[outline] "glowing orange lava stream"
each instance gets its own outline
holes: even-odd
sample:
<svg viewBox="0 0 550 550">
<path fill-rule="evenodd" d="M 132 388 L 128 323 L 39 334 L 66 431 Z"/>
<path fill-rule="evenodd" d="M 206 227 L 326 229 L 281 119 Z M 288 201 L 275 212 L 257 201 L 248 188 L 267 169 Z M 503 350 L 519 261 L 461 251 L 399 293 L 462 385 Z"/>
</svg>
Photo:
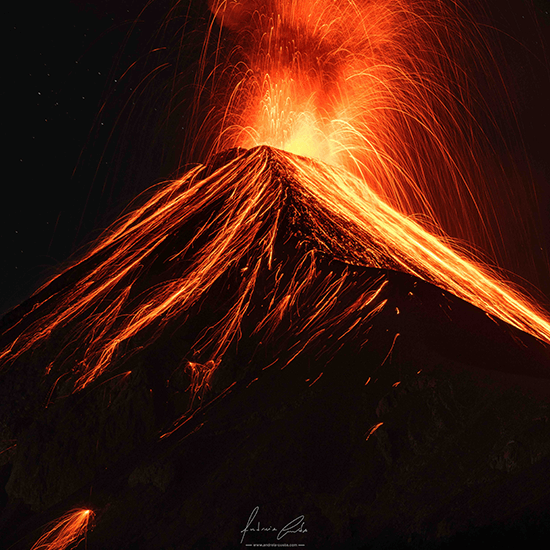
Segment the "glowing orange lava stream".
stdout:
<svg viewBox="0 0 550 550">
<path fill-rule="evenodd" d="M 1 354 L 2 361 L 10 361 L 39 344 L 55 331 L 77 320 L 71 338 L 79 342 L 80 359 L 75 389 L 82 389 L 106 370 L 115 355 L 126 350 L 130 340 L 151 326 L 157 334 L 172 319 L 196 304 L 222 275 L 241 266 L 242 280 L 238 299 L 229 312 L 194 346 L 203 358 L 193 367 L 203 380 L 197 387 L 207 383 L 204 373 L 212 372 L 233 340 L 238 337 L 241 320 L 246 312 L 261 268 L 272 269 L 275 240 L 279 231 L 285 195 L 291 192 L 311 208 L 309 224 L 320 251 L 352 265 L 396 269 L 424 279 L 474 304 L 494 316 L 550 344 L 550 325 L 544 313 L 520 294 L 500 282 L 483 267 L 455 252 L 442 241 L 390 207 L 364 185 L 364 181 L 344 170 L 270 148 L 262 147 L 242 153 L 208 177 L 201 178 L 201 166 L 189 172 L 183 178 L 167 185 L 142 207 L 124 218 L 107 231 L 80 263 L 95 257 L 102 259 L 77 284 L 60 292 L 51 311 L 20 334 Z M 162 283 L 136 300 L 131 299 L 132 287 L 146 258 L 156 254 L 163 242 L 217 203 L 221 205 L 198 230 L 189 243 L 168 260 L 182 264 L 182 275 Z M 310 267 L 306 274 L 299 273 L 289 284 L 285 299 L 272 305 L 257 330 L 271 324 L 275 326 L 300 295 L 315 279 L 315 269 Z M 344 277 L 334 283 L 316 303 L 316 309 L 309 311 L 300 332 L 306 330 L 346 288 Z M 356 309 L 384 307 L 376 299 L 384 283 L 358 297 Z M 99 304 L 104 304 L 100 315 L 93 315 Z M 343 320 L 336 318 L 328 321 L 333 327 Z M 334 227 L 326 227 L 325 219 L 330 219 Z M 199 245 L 204 234 L 211 236 Z"/>
<path fill-rule="evenodd" d="M 311 211 L 309 223 L 317 248 L 350 265 L 399 270 L 433 283 L 484 310 L 491 317 L 502 320 L 550 345 L 550 324 L 547 313 L 480 263 L 455 250 L 437 230 L 428 231 L 407 216 L 418 211 L 435 221 L 434 194 L 439 193 L 457 211 L 463 208 L 484 225 L 474 183 L 480 172 L 477 143 L 469 139 L 473 125 L 468 80 L 453 56 L 474 43 L 458 5 L 437 0 L 412 3 L 406 0 L 316 0 L 309 2 L 294 0 L 211 0 L 213 19 L 207 40 L 213 39 L 215 22 L 235 35 L 236 46 L 218 82 L 223 103 L 223 124 L 216 147 L 246 147 L 208 176 L 200 164 L 181 178 L 161 186 L 145 204 L 126 215 L 105 232 L 78 263 L 88 270 L 76 283 L 35 306 L 45 313 L 0 350 L 0 362 L 9 364 L 62 329 L 70 326 L 66 347 L 72 349 L 74 390 L 81 390 L 107 370 L 114 358 L 131 351 L 142 334 L 159 334 L 168 322 L 196 305 L 222 275 L 239 268 L 243 275 L 238 298 L 228 313 L 193 345 L 198 359 L 188 363 L 194 393 L 204 388 L 231 343 L 237 339 L 261 270 L 282 269 L 274 263 L 274 248 L 289 194 Z M 144 266 L 173 235 L 190 229 L 196 233 L 166 263 L 181 266 L 175 276 L 136 296 L 134 286 Z M 342 318 L 325 318 L 338 294 L 346 291 L 345 276 L 333 282 L 295 331 L 309 330 L 307 341 L 295 351 L 299 354 L 329 326 L 336 326 Z M 300 294 L 315 278 L 314 259 L 306 254 L 310 265 L 303 278 L 293 278 L 283 299 L 272 304 L 256 330 L 273 328 L 296 303 Z M 385 281 L 359 295 L 348 332 L 385 306 L 380 295 Z"/>
</svg>

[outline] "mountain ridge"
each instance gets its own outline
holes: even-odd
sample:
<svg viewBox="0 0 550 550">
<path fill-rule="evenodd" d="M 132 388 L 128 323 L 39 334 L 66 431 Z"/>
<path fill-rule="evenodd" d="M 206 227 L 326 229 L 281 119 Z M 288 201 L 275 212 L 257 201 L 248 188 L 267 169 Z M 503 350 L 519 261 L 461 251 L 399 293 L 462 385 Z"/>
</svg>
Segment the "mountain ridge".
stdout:
<svg viewBox="0 0 550 550">
<path fill-rule="evenodd" d="M 484 531 L 489 539 L 506 522 L 518 532 L 541 529 L 550 490 L 545 474 L 550 456 L 550 349 L 542 341 L 499 320 L 449 292 L 408 273 L 350 262 L 360 253 L 344 238 L 350 230 L 300 187 L 280 151 L 261 149 L 229 152 L 147 199 L 142 215 L 130 212 L 61 277 L 11 315 L 12 331 L 47 330 L 40 323 L 75 305 L 66 297 L 75 289 L 82 306 L 41 340 L 6 363 L 0 374 L 0 405 L 4 499 L 0 530 L 14 548 L 27 548 L 38 538 L 37 529 L 77 505 L 96 511 L 96 526 L 88 533 L 88 548 L 241 548 L 245 542 L 275 543 L 272 532 L 242 532 L 256 505 L 263 523 L 279 529 L 291 520 L 304 514 L 307 533 L 289 533 L 286 540 L 315 547 L 382 548 L 413 542 L 421 547 L 451 544 Z M 103 369 L 79 383 L 94 365 L 117 337 Z M 111 284 L 101 277 L 110 270 L 121 275 Z M 198 205 L 190 214 L 183 206 Z M 99 299 L 86 301 L 97 290 Z"/>
</svg>

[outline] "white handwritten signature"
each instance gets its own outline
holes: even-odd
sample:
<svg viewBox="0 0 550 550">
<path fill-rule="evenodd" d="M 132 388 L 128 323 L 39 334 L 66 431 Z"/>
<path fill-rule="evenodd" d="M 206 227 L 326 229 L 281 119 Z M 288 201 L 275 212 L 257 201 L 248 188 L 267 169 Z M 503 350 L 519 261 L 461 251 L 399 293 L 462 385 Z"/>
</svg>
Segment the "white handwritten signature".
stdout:
<svg viewBox="0 0 550 550">
<path fill-rule="evenodd" d="M 280 540 L 287 535 L 293 533 L 307 533 L 307 529 L 304 527 L 305 523 L 304 521 L 305 517 L 304 515 L 299 516 L 288 523 L 282 528 L 280 530 L 272 526 L 262 526 L 259 520 L 254 526 L 253 523 L 259 511 L 259 506 L 256 506 L 250 515 L 245 528 L 241 532 L 242 534 L 241 543 L 244 542 L 245 535 L 249 532 L 277 532 L 277 540 Z"/>
</svg>

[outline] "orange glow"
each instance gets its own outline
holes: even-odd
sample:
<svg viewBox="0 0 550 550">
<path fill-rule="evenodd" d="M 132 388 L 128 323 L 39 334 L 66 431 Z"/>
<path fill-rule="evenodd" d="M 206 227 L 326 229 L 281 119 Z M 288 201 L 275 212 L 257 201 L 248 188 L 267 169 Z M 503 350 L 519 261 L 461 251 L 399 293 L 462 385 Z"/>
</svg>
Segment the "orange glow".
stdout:
<svg viewBox="0 0 550 550">
<path fill-rule="evenodd" d="M 364 179 L 369 188 L 402 212 L 437 221 L 442 217 L 454 226 L 459 237 L 474 243 L 491 237 L 485 217 L 487 212 L 484 179 L 484 138 L 474 114 L 476 105 L 475 84 L 460 66 L 460 60 L 472 51 L 481 64 L 484 53 L 488 58 L 487 45 L 458 2 L 395 0 L 248 0 L 244 1 L 210 0 L 210 6 L 217 22 L 234 44 L 234 57 L 224 65 L 227 99 L 223 107 L 223 125 L 218 140 L 218 151 L 236 146 L 249 147 L 266 145 L 345 168 Z M 450 204 L 454 205 L 456 221 L 441 211 Z"/>
<path fill-rule="evenodd" d="M 210 379 L 232 341 L 240 337 L 240 324 L 249 307 L 261 268 L 274 270 L 278 279 L 282 277 L 282 265 L 274 263 L 276 236 L 282 229 L 283 198 L 290 193 L 309 209 L 307 222 L 318 250 L 327 252 L 347 264 L 403 271 L 437 285 L 496 317 L 550 344 L 550 324 L 545 313 L 474 261 L 463 256 L 405 216 L 388 206 L 357 177 L 344 170 L 270 148 L 259 148 L 243 152 L 209 177 L 200 178 L 200 167 L 160 190 L 149 202 L 108 230 L 84 259 L 109 251 L 82 280 L 59 295 L 55 306 L 0 353 L 4 361 L 10 361 L 45 340 L 55 330 L 71 323 L 71 339 L 80 341 L 77 372 L 73 376 L 75 391 L 83 388 L 107 370 L 113 358 L 127 349 L 133 337 L 154 326 L 157 335 L 170 320 L 183 313 L 204 297 L 216 280 L 240 265 L 240 286 L 238 297 L 226 315 L 201 335 L 192 347 L 198 359 L 188 363 L 193 395 L 209 388 Z M 333 275 L 304 302 L 317 280 L 316 255 L 310 251 L 305 254 L 285 288 L 276 290 L 254 332 L 269 337 L 285 318 L 293 319 L 292 331 L 298 339 L 290 350 L 289 364 L 322 335 L 344 341 L 386 306 L 384 276 L 362 289 L 355 288 L 357 299 L 337 316 L 331 311 L 352 282 L 348 269 L 340 276 Z M 221 198 L 226 201 L 186 246 L 170 259 L 187 266 L 181 276 L 164 282 L 135 302 L 129 296 L 139 271 L 140 262 L 155 251 L 172 234 Z M 202 234 L 213 235 L 195 251 L 192 247 Z M 85 315 L 94 310 L 104 303 L 103 315 Z M 284 170 L 285 181 L 275 174 Z M 333 226 L 329 231 L 325 223 L 328 218 Z"/>
<path fill-rule="evenodd" d="M 314 381 L 309 384 L 310 387 L 314 384 L 320 379 L 323 374 L 323 372 L 321 372 Z"/>
<path fill-rule="evenodd" d="M 94 519 L 94 513 L 90 510 L 77 509 L 69 512 L 48 526 L 47 531 L 33 546 L 31 550 L 65 550 L 75 545 L 86 533 L 89 527 L 89 523 Z"/>
<path fill-rule="evenodd" d="M 383 422 L 381 422 L 375 425 L 370 428 L 366 435 L 366 441 L 368 441 L 368 440 L 372 434 L 376 432 L 383 424 Z"/>
<path fill-rule="evenodd" d="M 400 334 L 398 333 L 396 333 L 392 342 L 392 344 L 385 358 L 382 363 L 383 366 L 389 358 L 391 358 L 392 353 L 397 339 Z"/>
<path fill-rule="evenodd" d="M 5 365 L 66 330 L 64 359 L 56 358 L 44 370 L 57 380 L 70 377 L 74 391 L 82 390 L 107 371 L 113 362 L 156 338 L 169 322 L 202 302 L 216 282 L 229 275 L 238 281 L 238 295 L 227 312 L 198 336 L 185 363 L 192 395 L 201 400 L 231 344 L 238 341 L 261 275 L 268 270 L 277 281 L 252 335 L 267 339 L 284 324 L 294 339 L 280 365 L 283 369 L 317 342 L 334 339 L 336 348 L 355 336 L 366 342 L 365 330 L 373 317 L 387 306 L 387 279 L 383 275 L 353 291 L 358 299 L 336 314 L 336 304 L 352 285 L 351 265 L 402 271 L 436 285 L 485 311 L 491 318 L 501 320 L 550 344 L 549 315 L 481 262 L 458 250 L 437 224 L 436 206 L 464 214 L 457 222 L 462 238 L 487 231 L 478 188 L 482 188 L 483 164 L 473 112 L 472 84 L 458 62 L 464 51 L 481 47 L 457 3 L 437 0 L 309 0 L 209 0 L 213 18 L 207 39 L 212 41 L 216 21 L 220 32 L 229 32 L 236 46 L 224 66 L 223 93 L 227 94 L 216 148 L 247 147 L 210 175 L 202 164 L 188 171 L 181 179 L 161 185 L 145 204 L 122 217 L 71 267 L 83 266 L 84 274 L 77 282 L 36 305 L 30 315 L 46 312 L 0 351 L 0 362 Z M 288 204 L 299 207 L 308 229 L 309 249 L 297 247 L 295 273 L 285 276 L 285 266 L 276 253 L 277 237 L 288 228 Z M 164 264 L 177 267 L 175 275 L 140 294 L 134 288 L 142 270 L 174 235 L 194 233 Z M 319 255 L 326 254 L 349 265 L 339 276 L 333 273 L 317 285 Z M 412 220 L 411 215 L 420 215 L 431 230 Z M 385 359 L 390 360 L 398 333 Z"/>
</svg>

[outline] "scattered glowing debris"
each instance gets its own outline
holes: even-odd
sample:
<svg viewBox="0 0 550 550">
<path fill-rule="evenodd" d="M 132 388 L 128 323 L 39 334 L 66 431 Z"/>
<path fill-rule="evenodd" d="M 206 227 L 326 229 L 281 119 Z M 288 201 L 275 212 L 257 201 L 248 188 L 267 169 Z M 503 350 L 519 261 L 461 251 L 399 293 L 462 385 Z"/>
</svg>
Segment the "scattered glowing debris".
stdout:
<svg viewBox="0 0 550 550">
<path fill-rule="evenodd" d="M 0 450 L 0 455 L 1 455 L 6 452 L 11 451 L 9 450 L 13 449 L 17 447 L 17 444 L 15 443 L 10 446 L 1 451 Z"/>
<path fill-rule="evenodd" d="M 320 379 L 323 374 L 323 372 L 321 372 L 315 380 L 309 384 L 310 387 L 314 384 Z"/>
<path fill-rule="evenodd" d="M 94 517 L 94 511 L 87 509 L 77 509 L 69 512 L 57 520 L 51 523 L 46 527 L 47 531 L 44 534 L 34 545 L 31 550 L 65 550 L 76 544 L 87 533 L 90 523 Z"/>
<path fill-rule="evenodd" d="M 457 227 L 466 227 L 464 238 L 486 230 L 476 183 L 483 180 L 483 165 L 471 137 L 479 125 L 472 117 L 475 101 L 466 93 L 456 96 L 456 90 L 471 90 L 466 72 L 456 70 L 465 42 L 480 44 L 456 11 L 440 2 L 317 0 L 313 3 L 279 0 L 238 3 L 212 0 L 209 5 L 216 22 L 233 30 L 241 59 L 224 82 L 228 98 L 222 105 L 224 125 L 213 150 L 248 146 L 208 176 L 204 165 L 197 165 L 176 181 L 163 183 L 145 204 L 119 218 L 69 270 L 93 258 L 90 269 L 74 284 L 34 305 L 33 316 L 43 306 L 45 313 L 0 350 L 0 364 L 9 364 L 63 330 L 71 341 L 80 343 L 71 356 L 78 368 L 69 374 L 75 391 L 82 390 L 107 371 L 115 359 L 128 353 L 138 336 L 153 331 L 152 341 L 170 321 L 199 305 L 214 284 L 234 269 L 239 273 L 240 285 L 232 308 L 193 342 L 194 359 L 188 366 L 191 393 L 201 400 L 231 343 L 237 342 L 262 270 L 279 270 L 279 281 L 285 278 L 285 265 L 275 265 L 275 246 L 289 198 L 302 207 L 314 247 L 349 265 L 401 271 L 434 284 L 483 310 L 490 318 L 502 320 L 550 345 L 550 322 L 546 312 L 482 263 L 453 248 L 437 223 L 433 182 L 446 182 L 438 187 L 446 212 L 450 203 L 458 215 L 463 209 L 473 220 L 457 219 Z M 342 316 L 334 313 L 337 302 L 350 287 L 350 272 L 327 279 L 323 294 L 301 300 L 318 282 L 314 250 L 309 250 L 286 288 L 275 286 L 270 304 L 255 329 L 266 339 L 287 320 L 295 340 L 294 355 L 280 368 L 284 368 L 321 338 L 345 338 L 385 308 L 384 289 L 389 282 L 378 280 L 374 288 L 358 291 L 363 301 L 352 304 Z M 131 291 L 144 266 L 175 233 L 190 225 L 195 229 L 194 237 L 169 259 L 186 265 L 184 272 L 135 297 Z M 62 359 L 54 360 L 44 371 L 57 368 L 55 385 L 65 373 Z M 430 221 L 430 232 L 410 217 L 418 213 Z M 398 333 L 383 363 L 390 359 Z"/>
<path fill-rule="evenodd" d="M 396 333 L 392 342 L 390 349 L 387 354 L 385 358 L 381 364 L 382 367 L 391 355 L 393 351 L 397 338 L 400 334 L 401 333 Z M 390 361 L 391 363 L 391 358 Z"/>
<path fill-rule="evenodd" d="M 375 425 L 370 428 L 366 435 L 366 442 L 370 438 L 372 434 L 376 432 L 376 431 L 385 423 L 381 422 Z"/>
</svg>

